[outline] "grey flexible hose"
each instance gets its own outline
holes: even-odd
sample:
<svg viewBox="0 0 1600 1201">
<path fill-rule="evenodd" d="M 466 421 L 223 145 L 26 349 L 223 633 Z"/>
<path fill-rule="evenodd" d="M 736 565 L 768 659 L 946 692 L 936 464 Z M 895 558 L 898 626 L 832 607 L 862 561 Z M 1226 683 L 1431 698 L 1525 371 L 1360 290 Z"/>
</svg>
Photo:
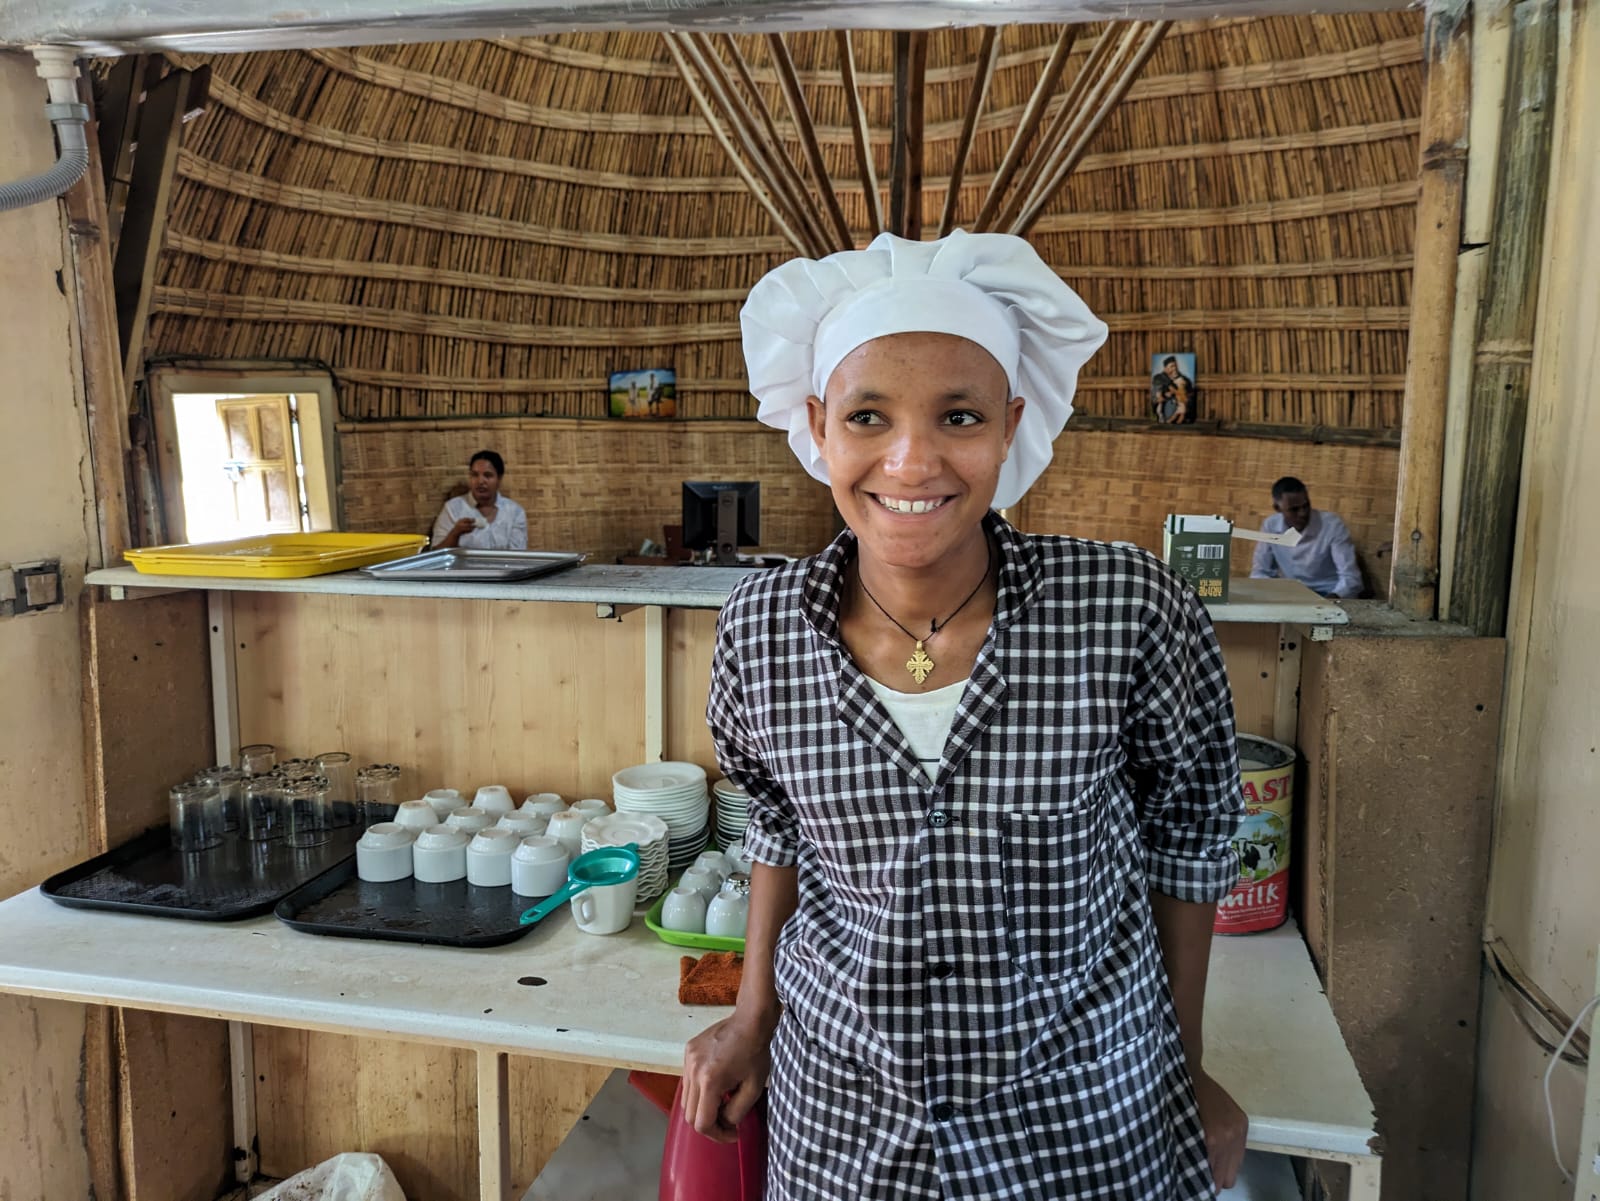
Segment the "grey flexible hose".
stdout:
<svg viewBox="0 0 1600 1201">
<path fill-rule="evenodd" d="M 79 103 L 46 104 L 46 114 L 55 127 L 60 145 L 60 154 L 56 163 L 45 171 L 23 179 L 0 185 L 0 212 L 18 209 L 51 200 L 63 194 L 81 178 L 87 169 L 89 160 L 86 126 L 90 114 L 87 106 Z"/>
</svg>

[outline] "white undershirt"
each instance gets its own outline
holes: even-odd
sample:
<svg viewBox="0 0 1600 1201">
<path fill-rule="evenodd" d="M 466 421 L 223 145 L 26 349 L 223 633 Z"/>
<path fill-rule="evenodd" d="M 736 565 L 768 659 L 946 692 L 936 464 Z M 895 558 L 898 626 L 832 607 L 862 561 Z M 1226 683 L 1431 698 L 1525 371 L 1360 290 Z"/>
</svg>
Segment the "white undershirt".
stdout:
<svg viewBox="0 0 1600 1201">
<path fill-rule="evenodd" d="M 934 778 L 952 727 L 954 718 L 966 686 L 965 680 L 929 692 L 907 693 L 895 690 L 870 677 L 866 678 L 874 693 L 902 732 L 930 782 Z"/>
</svg>

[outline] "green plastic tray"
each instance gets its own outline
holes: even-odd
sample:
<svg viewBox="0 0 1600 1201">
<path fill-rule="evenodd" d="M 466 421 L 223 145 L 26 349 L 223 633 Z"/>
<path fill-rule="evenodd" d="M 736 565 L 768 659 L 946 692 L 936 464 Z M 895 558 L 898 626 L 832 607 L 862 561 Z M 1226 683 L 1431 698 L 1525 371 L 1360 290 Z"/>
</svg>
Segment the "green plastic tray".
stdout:
<svg viewBox="0 0 1600 1201">
<path fill-rule="evenodd" d="M 667 894 L 663 894 L 646 913 L 646 925 L 662 941 L 672 945 L 704 950 L 744 952 L 745 939 L 676 931 L 665 928 L 660 923 L 660 916 Z"/>
</svg>

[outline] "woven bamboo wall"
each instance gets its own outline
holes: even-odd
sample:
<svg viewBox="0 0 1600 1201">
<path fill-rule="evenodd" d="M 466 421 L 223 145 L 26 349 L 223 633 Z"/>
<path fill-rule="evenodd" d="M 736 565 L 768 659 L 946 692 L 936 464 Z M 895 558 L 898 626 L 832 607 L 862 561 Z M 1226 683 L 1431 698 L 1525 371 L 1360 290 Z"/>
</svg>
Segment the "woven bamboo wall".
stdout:
<svg viewBox="0 0 1600 1201">
<path fill-rule="evenodd" d="M 1052 465 L 1013 515 L 1018 525 L 1028 530 L 1133 542 L 1159 553 L 1163 520 L 1168 513 L 1215 513 L 1232 517 L 1237 525 L 1256 529 L 1271 512 L 1270 485 L 1283 475 L 1295 475 L 1307 484 L 1314 506 L 1338 513 L 1349 526 L 1368 585 L 1385 595 L 1390 562 L 1386 548 L 1393 538 L 1398 450 L 1379 446 L 1321 445 L 1157 430 L 1141 433 L 1069 429 L 1056 444 Z M 1232 572 L 1241 575 L 1249 573 L 1252 546 L 1240 539 L 1234 545 Z"/>
<path fill-rule="evenodd" d="M 506 459 L 505 493 L 527 509 L 530 547 L 590 552 L 606 563 L 619 554 L 636 554 L 643 539 L 663 540 L 662 525 L 681 520 L 680 483 L 687 479 L 751 479 L 760 481 L 763 550 L 803 555 L 824 545 L 834 533 L 830 494 L 800 468 L 781 433 L 742 422 L 676 422 L 641 428 L 620 423 L 514 418 L 492 424 L 441 423 L 344 425 L 339 434 L 347 528 L 358 531 L 429 530 L 451 486 L 465 482 L 467 457 L 486 446 Z"/>
<path fill-rule="evenodd" d="M 751 281 L 789 252 L 699 117 L 657 34 L 615 33 L 213 57 L 212 109 L 189 130 L 155 304 L 152 355 L 321 360 L 337 372 L 346 420 L 516 415 L 599 416 L 609 371 L 672 365 L 686 417 L 747 417 L 736 310 Z M 1113 326 L 1111 341 L 1084 374 L 1081 410 L 1132 419 L 1145 413 L 1148 358 L 1153 351 L 1194 350 L 1207 419 L 1376 430 L 1398 427 L 1406 341 L 1421 79 L 1420 17 L 1411 12 L 1175 25 L 1035 231 L 1034 244 Z M 1058 30 L 1010 26 L 961 192 L 963 220 L 975 214 Z M 977 48 L 976 30 L 944 30 L 929 37 L 925 218 L 938 221 Z M 859 243 L 868 236 L 831 37 L 791 37 L 828 166 Z M 861 34 L 856 55 L 881 178 L 887 178 L 891 51 L 887 34 Z M 740 39 L 770 106 L 784 113 L 763 43 Z M 1078 39 L 1067 78 L 1087 55 L 1095 30 Z"/>
<path fill-rule="evenodd" d="M 677 423 L 637 428 L 614 423 L 520 419 L 491 424 L 346 425 L 340 429 L 348 528 L 359 530 L 427 530 L 450 487 L 464 479 L 466 457 L 486 445 L 507 458 L 506 493 L 528 509 L 530 546 L 590 551 L 604 560 L 634 551 L 645 536 L 660 540 L 662 524 L 679 521 L 679 483 L 694 478 L 761 480 L 764 548 L 800 556 L 819 549 L 833 534 L 834 518 L 828 490 L 803 473 L 780 433 L 742 423 Z M 1377 553 L 1392 538 L 1398 453 L 1392 447 L 1319 445 L 1207 435 L 1193 431 L 1140 433 L 1069 429 L 1056 444 L 1053 465 L 1012 516 L 1026 530 L 1135 542 L 1159 552 L 1161 523 L 1168 512 L 1223 513 L 1252 528 L 1270 512 L 1269 484 L 1281 475 L 1296 474 L 1311 488 L 1314 504 L 1341 514 L 1350 527 L 1370 583 L 1382 586 L 1389 563 Z M 1233 570 L 1248 573 L 1249 549 L 1240 543 Z"/>
</svg>

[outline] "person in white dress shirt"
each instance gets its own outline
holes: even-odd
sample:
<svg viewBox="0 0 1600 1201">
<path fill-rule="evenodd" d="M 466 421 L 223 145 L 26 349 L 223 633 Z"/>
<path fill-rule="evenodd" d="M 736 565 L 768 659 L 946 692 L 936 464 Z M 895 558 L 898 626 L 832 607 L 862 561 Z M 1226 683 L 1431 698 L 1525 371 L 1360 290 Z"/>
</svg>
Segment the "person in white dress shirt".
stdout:
<svg viewBox="0 0 1600 1201">
<path fill-rule="evenodd" d="M 516 502 L 501 495 L 499 491 L 504 474 L 504 460 L 493 450 L 479 450 L 469 460 L 468 492 L 446 501 L 433 526 L 432 545 L 435 550 L 454 547 L 499 550 L 525 550 L 527 546 L 527 524 L 525 510 Z"/>
</svg>

